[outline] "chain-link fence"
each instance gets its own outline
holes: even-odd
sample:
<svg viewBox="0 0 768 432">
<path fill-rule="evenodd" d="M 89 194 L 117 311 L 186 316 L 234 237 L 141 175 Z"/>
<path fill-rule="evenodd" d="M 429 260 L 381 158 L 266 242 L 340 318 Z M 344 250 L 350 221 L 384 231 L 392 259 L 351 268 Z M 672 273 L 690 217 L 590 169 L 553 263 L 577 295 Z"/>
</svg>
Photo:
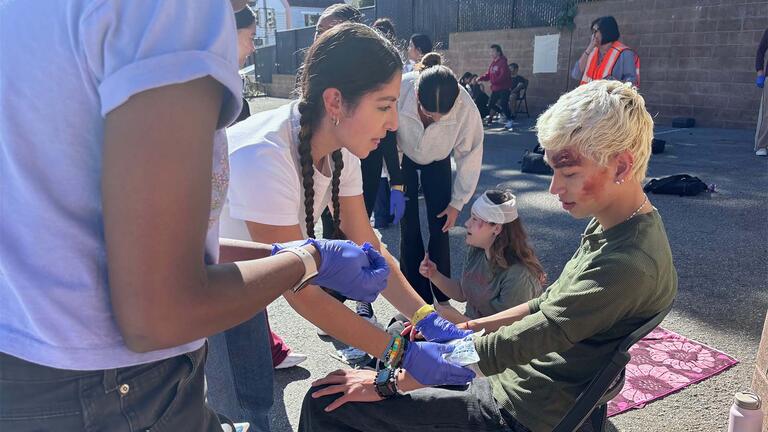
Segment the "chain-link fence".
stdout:
<svg viewBox="0 0 768 432">
<path fill-rule="evenodd" d="M 413 33 L 422 33 L 428 35 L 436 46 L 443 49 L 447 47 L 449 34 L 457 31 L 458 16 L 460 0 L 377 0 L 375 6 L 377 17 L 386 17 L 392 20 L 396 28 L 397 37 L 405 44 Z"/>
<path fill-rule="evenodd" d="M 563 14 L 578 2 L 582 2 L 590 0 L 509 0 L 504 1 L 492 0 L 460 0 L 459 5 L 457 32 L 464 32 L 517 28 L 555 26 Z"/>
<path fill-rule="evenodd" d="M 429 35 L 437 49 L 449 49 L 449 33 L 561 25 L 567 12 L 578 3 L 588 2 L 597 0 L 376 0 L 375 6 L 361 9 L 365 23 L 370 24 L 378 17 L 386 17 L 392 20 L 396 27 L 397 37 L 404 42 L 414 33 L 423 33 Z M 294 74 L 303 61 L 305 49 L 313 42 L 314 30 L 313 26 L 289 31 L 276 32 L 276 52 L 267 51 L 269 47 L 257 49 L 256 57 L 262 56 L 262 49 L 264 57 L 274 56 L 274 62 L 256 60 L 257 68 L 273 65 L 273 69 L 268 74 L 265 70 L 257 71 L 265 82 L 271 82 L 271 73 Z"/>
</svg>

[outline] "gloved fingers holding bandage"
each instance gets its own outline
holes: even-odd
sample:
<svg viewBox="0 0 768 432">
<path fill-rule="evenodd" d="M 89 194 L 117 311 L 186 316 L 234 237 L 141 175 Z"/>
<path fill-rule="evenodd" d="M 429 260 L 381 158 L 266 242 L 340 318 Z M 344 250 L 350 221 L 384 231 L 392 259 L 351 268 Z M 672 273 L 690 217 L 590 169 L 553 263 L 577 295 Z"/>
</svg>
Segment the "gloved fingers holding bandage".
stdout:
<svg viewBox="0 0 768 432">
<path fill-rule="evenodd" d="M 320 252 L 321 260 L 317 275 L 312 281 L 313 284 L 319 285 L 335 291 L 348 298 L 366 302 L 373 302 L 381 291 L 386 288 L 387 280 L 390 270 L 383 256 L 376 251 L 368 242 L 360 246 L 349 240 L 336 240 L 309 239 L 294 242 L 273 244 L 273 255 L 284 249 L 291 247 L 298 247 L 311 244 Z"/>
</svg>

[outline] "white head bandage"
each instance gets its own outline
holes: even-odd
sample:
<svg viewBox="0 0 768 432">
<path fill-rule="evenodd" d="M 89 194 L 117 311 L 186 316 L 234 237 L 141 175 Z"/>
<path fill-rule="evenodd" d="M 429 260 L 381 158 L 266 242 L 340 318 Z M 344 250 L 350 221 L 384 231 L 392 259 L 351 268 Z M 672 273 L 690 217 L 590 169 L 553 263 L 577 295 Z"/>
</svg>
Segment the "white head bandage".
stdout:
<svg viewBox="0 0 768 432">
<path fill-rule="evenodd" d="M 484 221 L 499 224 L 505 224 L 513 221 L 518 218 L 518 213 L 516 207 L 516 198 L 513 194 L 511 199 L 501 204 L 494 204 L 488 197 L 486 192 L 477 198 L 473 204 L 472 209 L 472 213 Z"/>
</svg>

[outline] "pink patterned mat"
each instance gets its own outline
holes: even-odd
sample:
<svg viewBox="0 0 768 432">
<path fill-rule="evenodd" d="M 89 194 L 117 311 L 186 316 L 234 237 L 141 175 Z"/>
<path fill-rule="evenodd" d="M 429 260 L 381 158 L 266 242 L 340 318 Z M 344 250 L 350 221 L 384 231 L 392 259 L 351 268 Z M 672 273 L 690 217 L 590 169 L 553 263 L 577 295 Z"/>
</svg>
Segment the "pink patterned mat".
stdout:
<svg viewBox="0 0 768 432">
<path fill-rule="evenodd" d="M 661 327 L 658 327 L 630 349 L 631 359 L 626 368 L 626 377 L 623 389 L 608 405 L 608 416 L 613 416 L 630 409 L 641 408 L 647 403 L 677 391 L 689 385 L 699 382 L 717 374 L 737 364 L 738 360 L 722 352 Z"/>
</svg>

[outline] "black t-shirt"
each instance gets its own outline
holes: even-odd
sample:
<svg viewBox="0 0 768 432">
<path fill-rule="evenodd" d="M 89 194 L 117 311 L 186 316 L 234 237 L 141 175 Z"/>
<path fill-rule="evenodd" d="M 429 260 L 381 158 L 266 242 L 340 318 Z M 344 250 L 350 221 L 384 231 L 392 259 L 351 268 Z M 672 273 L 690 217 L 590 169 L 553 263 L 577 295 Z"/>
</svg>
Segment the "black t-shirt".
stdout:
<svg viewBox="0 0 768 432">
<path fill-rule="evenodd" d="M 527 86 L 527 80 L 521 76 L 517 75 L 511 78 L 512 82 L 511 89 L 515 89 L 519 84 L 523 84 L 523 88 Z"/>
</svg>

